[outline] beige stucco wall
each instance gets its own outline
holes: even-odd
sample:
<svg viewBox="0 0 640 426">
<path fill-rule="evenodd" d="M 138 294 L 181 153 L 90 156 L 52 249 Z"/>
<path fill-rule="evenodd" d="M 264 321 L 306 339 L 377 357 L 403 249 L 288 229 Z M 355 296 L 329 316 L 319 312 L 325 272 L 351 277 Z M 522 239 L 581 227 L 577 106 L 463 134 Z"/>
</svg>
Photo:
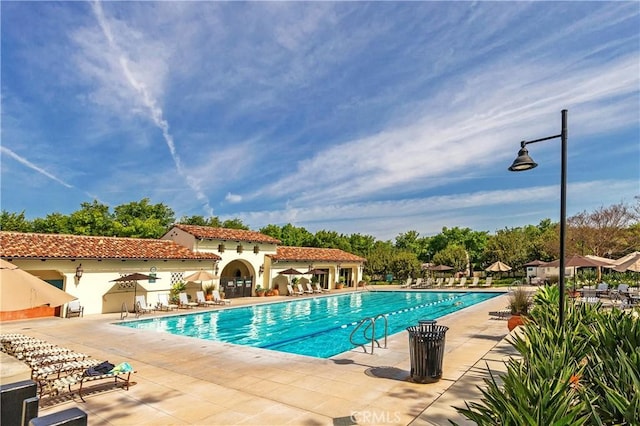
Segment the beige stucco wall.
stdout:
<svg viewBox="0 0 640 426">
<path fill-rule="evenodd" d="M 63 280 L 63 290 L 79 299 L 84 308 L 84 315 L 114 312 L 120 312 L 123 301 L 127 304 L 129 310 L 133 310 L 134 294 L 145 295 L 148 303 L 156 304 L 157 300 L 157 295 L 163 293 L 168 294 L 171 287 L 172 273 L 182 273 L 183 277 L 202 269 L 212 272 L 213 268 L 213 260 L 150 260 L 146 261 L 138 260 L 74 260 L 22 260 L 14 259 L 13 263 L 22 269 L 44 280 Z M 153 283 L 146 281 L 139 281 L 135 288 L 131 284 L 121 284 L 111 281 L 121 276 L 137 272 L 150 275 L 152 268 L 156 269 L 157 280 Z M 200 283 L 190 283 L 187 288 L 187 292 L 195 299 L 195 291 L 201 288 Z M 75 277 L 76 268 L 81 262 L 84 272 L 82 277 L 79 281 Z M 64 316 L 65 309 L 61 309 Z"/>
</svg>

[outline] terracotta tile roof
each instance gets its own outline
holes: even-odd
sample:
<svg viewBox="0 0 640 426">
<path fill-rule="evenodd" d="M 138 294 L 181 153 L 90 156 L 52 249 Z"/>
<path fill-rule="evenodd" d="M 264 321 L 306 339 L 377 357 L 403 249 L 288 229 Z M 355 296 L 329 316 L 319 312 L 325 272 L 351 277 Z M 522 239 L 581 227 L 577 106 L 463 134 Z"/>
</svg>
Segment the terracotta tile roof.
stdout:
<svg viewBox="0 0 640 426">
<path fill-rule="evenodd" d="M 280 241 L 270 236 L 254 231 L 204 226 L 178 224 L 173 226 L 192 235 L 197 238 L 207 239 L 226 240 L 253 242 L 261 243 L 280 244 Z"/>
<path fill-rule="evenodd" d="M 80 236 L 57 234 L 20 233 L 16 232 L 0 232 L 0 257 L 5 258 L 68 259 L 150 259 L 221 259 L 218 255 L 211 253 L 196 253 L 170 240 L 110 237 L 92 236 Z"/>
<path fill-rule="evenodd" d="M 273 260 L 284 261 L 316 261 L 349 262 L 365 262 L 366 259 L 344 251 L 339 249 L 325 248 L 295 247 L 282 246 L 277 248 L 276 255 L 269 255 Z"/>
</svg>

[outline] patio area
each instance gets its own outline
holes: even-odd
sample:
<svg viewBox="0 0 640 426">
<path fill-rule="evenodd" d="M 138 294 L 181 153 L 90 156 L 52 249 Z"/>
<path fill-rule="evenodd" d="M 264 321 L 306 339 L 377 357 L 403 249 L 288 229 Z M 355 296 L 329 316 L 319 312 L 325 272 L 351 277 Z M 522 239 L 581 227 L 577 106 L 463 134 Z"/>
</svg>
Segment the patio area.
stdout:
<svg viewBox="0 0 640 426">
<path fill-rule="evenodd" d="M 53 318 L 1 323 L 1 333 L 19 332 L 114 363 L 129 362 L 135 369 L 130 390 L 103 389 L 87 395 L 85 404 L 76 396 L 43 401 L 40 411 L 41 416 L 75 406 L 88 413 L 90 425 L 278 425 L 285 424 L 326 425 L 379 424 L 402 425 L 445 425 L 449 419 L 461 424 L 473 424 L 457 414 L 452 405 L 459 406 L 480 396 L 477 386 L 487 374 L 487 366 L 498 372 L 504 367 L 502 361 L 513 353 L 504 338 L 508 333 L 505 321 L 492 318 L 487 312 L 503 309 L 507 305 L 506 294 L 437 320 L 439 324 L 448 326 L 443 377 L 438 383 L 419 384 L 408 381 L 410 364 L 407 332 L 402 332 L 388 338 L 388 349 L 377 349 L 374 355 L 364 354 L 361 349 L 355 349 L 327 360 L 121 327 L 112 324 L 120 319 L 119 314 L 93 315 L 69 319 Z M 276 301 L 287 296 L 264 298 L 233 299 L 232 306 Z"/>
</svg>

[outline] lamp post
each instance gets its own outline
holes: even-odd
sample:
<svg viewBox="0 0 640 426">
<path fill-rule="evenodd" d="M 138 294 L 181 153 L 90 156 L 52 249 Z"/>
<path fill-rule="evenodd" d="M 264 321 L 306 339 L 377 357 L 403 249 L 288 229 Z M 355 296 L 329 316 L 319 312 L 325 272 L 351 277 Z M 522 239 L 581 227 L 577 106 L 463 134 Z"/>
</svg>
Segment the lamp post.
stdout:
<svg viewBox="0 0 640 426">
<path fill-rule="evenodd" d="M 510 171 L 519 171 L 530 170 L 538 165 L 531 159 L 525 146 L 529 144 L 560 138 L 561 140 L 561 179 L 560 210 L 560 252 L 559 267 L 560 271 L 559 276 L 559 326 L 563 326 L 564 320 L 565 266 L 565 251 L 566 217 L 567 155 L 567 109 L 561 110 L 561 133 L 556 135 L 529 141 L 522 141 L 518 156 L 509 168 Z"/>
</svg>

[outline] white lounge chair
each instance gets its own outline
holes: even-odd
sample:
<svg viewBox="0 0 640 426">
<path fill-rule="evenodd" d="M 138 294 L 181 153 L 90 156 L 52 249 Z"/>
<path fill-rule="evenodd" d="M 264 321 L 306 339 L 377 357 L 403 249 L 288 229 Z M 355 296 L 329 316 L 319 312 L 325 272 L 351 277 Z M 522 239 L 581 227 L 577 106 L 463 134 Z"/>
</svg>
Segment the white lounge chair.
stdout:
<svg viewBox="0 0 640 426">
<path fill-rule="evenodd" d="M 304 294 L 313 294 L 313 291 L 311 290 L 304 290 L 301 284 L 298 283 L 297 285 L 298 291 L 303 293 Z"/>
<path fill-rule="evenodd" d="M 155 306 L 148 304 L 144 295 L 136 295 L 135 300 L 136 305 L 135 307 L 138 313 L 146 313 L 155 311 Z"/>
<path fill-rule="evenodd" d="M 190 302 L 186 293 L 182 292 L 180 293 L 179 294 L 179 303 L 178 307 L 184 309 L 190 309 L 199 305 L 195 302 Z"/>
<path fill-rule="evenodd" d="M 455 288 L 464 288 L 466 283 L 467 278 L 465 277 L 461 277 L 459 283 L 455 285 Z"/>
<path fill-rule="evenodd" d="M 170 303 L 169 299 L 167 294 L 158 294 L 158 305 L 160 310 L 165 310 L 169 311 L 178 308 L 178 305 Z"/>
<path fill-rule="evenodd" d="M 213 302 L 220 305 L 231 304 L 231 300 L 227 299 L 223 299 L 220 294 L 219 290 L 213 290 L 212 294 L 213 300 Z"/>
<path fill-rule="evenodd" d="M 307 290 L 311 291 L 311 293 L 321 293 L 321 291 L 313 288 L 312 287 L 310 283 L 306 283 Z"/>
<path fill-rule="evenodd" d="M 294 290 L 291 284 L 289 284 L 287 285 L 288 295 L 291 296 L 299 296 L 305 294 L 302 292 L 300 292 L 296 290 Z"/>
<path fill-rule="evenodd" d="M 211 306 L 217 304 L 212 300 L 206 300 L 205 296 L 204 291 L 197 291 L 196 294 L 196 301 L 199 306 Z"/>
<path fill-rule="evenodd" d="M 484 283 L 479 285 L 479 287 L 491 287 L 492 283 L 492 276 L 490 276 L 486 278 Z"/>
<path fill-rule="evenodd" d="M 453 286 L 455 279 L 454 277 L 450 277 L 447 281 L 443 286 L 448 288 L 453 287 Z"/>
<path fill-rule="evenodd" d="M 442 287 L 443 282 L 443 278 L 442 277 L 438 277 L 435 282 L 433 286 L 433 287 L 438 288 Z"/>
<path fill-rule="evenodd" d="M 472 281 L 468 286 L 468 288 L 478 287 L 479 283 L 479 277 L 475 276 Z"/>
<path fill-rule="evenodd" d="M 400 285 L 400 288 L 403 288 L 410 287 L 413 281 L 414 280 L 410 277 L 408 277 L 405 283 Z"/>
<path fill-rule="evenodd" d="M 317 290 L 319 290 L 318 292 L 322 293 L 329 292 L 331 291 L 322 287 L 321 287 L 319 283 L 316 283 L 315 285 Z"/>
<path fill-rule="evenodd" d="M 412 288 L 419 288 L 421 287 L 423 283 L 423 279 L 420 277 L 416 279 L 415 283 L 414 283 L 409 287 Z"/>
</svg>

